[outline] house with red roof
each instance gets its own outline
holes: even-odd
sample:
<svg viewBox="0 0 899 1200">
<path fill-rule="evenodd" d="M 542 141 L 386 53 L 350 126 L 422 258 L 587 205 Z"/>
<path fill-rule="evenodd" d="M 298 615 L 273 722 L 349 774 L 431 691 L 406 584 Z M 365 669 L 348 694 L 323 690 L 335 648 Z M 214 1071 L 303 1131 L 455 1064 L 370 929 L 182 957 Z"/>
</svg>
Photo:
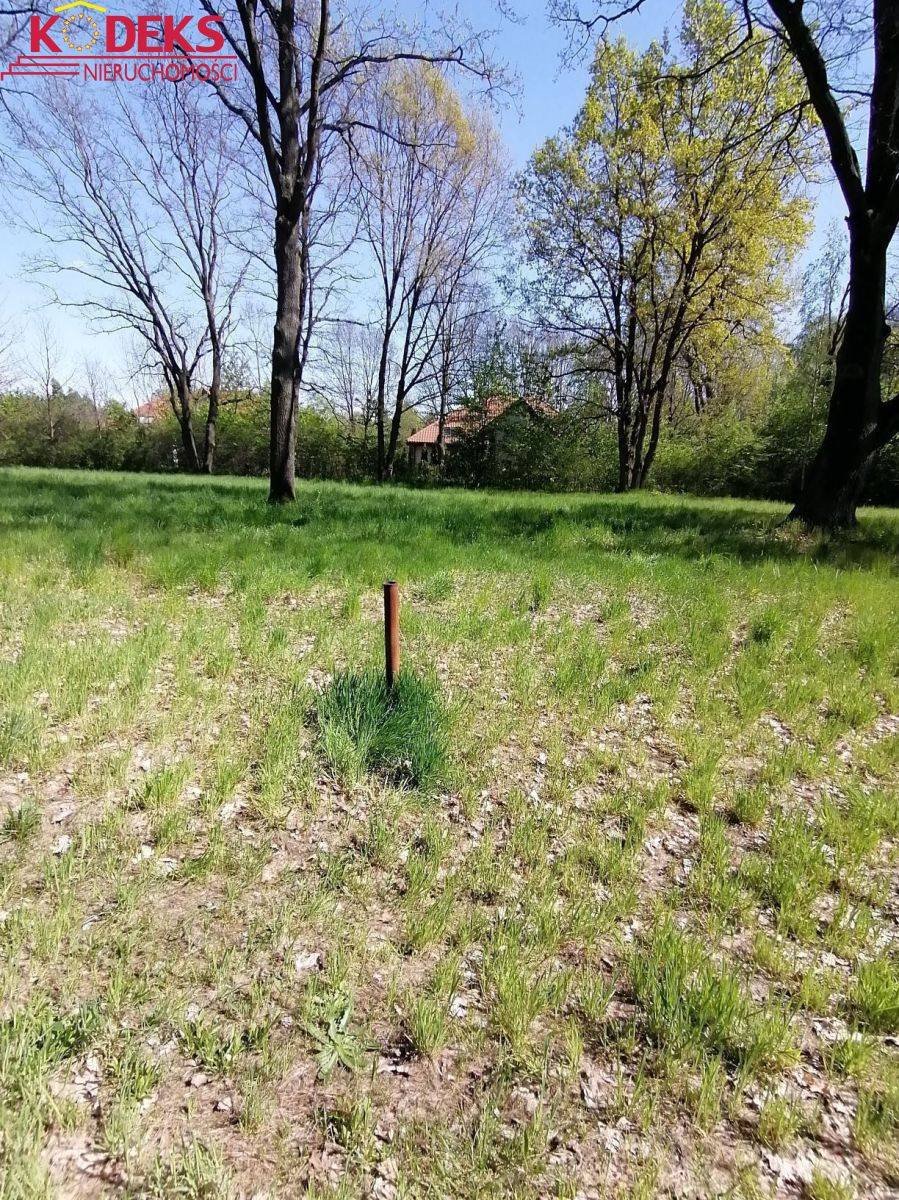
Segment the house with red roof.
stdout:
<svg viewBox="0 0 899 1200">
<path fill-rule="evenodd" d="M 479 433 L 485 433 L 489 436 L 492 452 L 501 450 L 504 428 L 513 422 L 532 421 L 551 415 L 553 411 L 545 402 L 520 397 L 512 398 L 492 397 L 481 405 L 457 408 L 447 412 L 442 422 L 437 418 L 408 436 L 406 443 L 409 465 L 414 468 L 426 465 L 439 464 L 453 443 Z"/>
<path fill-rule="evenodd" d="M 163 394 L 157 393 L 147 401 L 137 404 L 133 411 L 140 425 L 148 425 L 167 416 L 171 413 L 171 406 Z"/>
</svg>

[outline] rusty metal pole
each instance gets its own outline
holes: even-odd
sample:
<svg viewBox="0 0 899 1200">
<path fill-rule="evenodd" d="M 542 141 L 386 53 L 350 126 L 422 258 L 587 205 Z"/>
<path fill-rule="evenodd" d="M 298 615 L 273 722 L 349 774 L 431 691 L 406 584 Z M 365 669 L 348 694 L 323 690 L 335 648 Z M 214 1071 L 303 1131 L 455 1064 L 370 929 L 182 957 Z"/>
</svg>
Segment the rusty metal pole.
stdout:
<svg viewBox="0 0 899 1200">
<path fill-rule="evenodd" d="M 386 679 L 388 691 L 392 691 L 395 678 L 399 671 L 400 662 L 399 615 L 399 599 L 398 586 L 395 581 L 388 581 L 383 584 L 385 628 L 385 649 Z"/>
</svg>

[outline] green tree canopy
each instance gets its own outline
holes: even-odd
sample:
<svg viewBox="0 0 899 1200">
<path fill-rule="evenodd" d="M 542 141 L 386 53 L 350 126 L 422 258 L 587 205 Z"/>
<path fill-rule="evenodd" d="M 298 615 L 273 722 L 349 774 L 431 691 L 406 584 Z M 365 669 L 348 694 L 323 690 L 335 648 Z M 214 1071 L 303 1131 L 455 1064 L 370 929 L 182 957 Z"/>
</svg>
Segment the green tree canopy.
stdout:
<svg viewBox="0 0 899 1200">
<path fill-rule="evenodd" d="M 529 290 L 546 323 L 580 349 L 585 368 L 598 376 L 618 430 L 620 489 L 643 485 L 653 463 L 676 365 L 686 356 L 712 358 L 736 330 L 760 338 L 772 336 L 774 313 L 787 296 L 788 266 L 808 235 L 808 206 L 800 187 L 812 156 L 802 80 L 790 57 L 774 38 L 758 37 L 746 52 L 730 58 L 721 50 L 733 41 L 735 18 L 721 0 L 687 0 L 677 47 L 654 43 L 642 54 L 623 40 L 597 44 L 586 100 L 572 128 L 549 140 L 536 152 L 521 182 L 520 201 L 531 272 Z"/>
</svg>

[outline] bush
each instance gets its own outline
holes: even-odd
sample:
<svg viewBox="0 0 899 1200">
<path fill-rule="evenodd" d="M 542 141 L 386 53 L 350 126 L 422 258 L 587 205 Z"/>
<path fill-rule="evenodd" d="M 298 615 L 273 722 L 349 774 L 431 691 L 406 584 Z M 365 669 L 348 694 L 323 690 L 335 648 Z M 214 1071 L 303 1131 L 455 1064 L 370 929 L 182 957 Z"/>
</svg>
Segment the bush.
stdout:
<svg viewBox="0 0 899 1200">
<path fill-rule="evenodd" d="M 446 468 L 448 477 L 453 481 L 476 487 L 521 488 L 546 491 L 610 491 L 617 481 L 617 442 L 613 427 L 590 420 L 579 407 L 556 414 L 529 414 L 523 406 L 515 406 L 496 421 L 457 439 L 448 450 Z"/>
<path fill-rule="evenodd" d="M 134 413 L 116 402 L 103 407 L 99 421 L 90 403 L 76 393 L 59 392 L 53 398 L 53 438 L 50 434 L 46 401 L 30 394 L 18 393 L 0 397 L 0 465 L 16 465 L 136 471 L 170 472 L 179 470 L 182 459 L 180 428 L 171 412 L 143 425 Z M 305 408 L 297 416 L 296 467 L 298 477 L 358 480 L 370 477 L 374 472 L 373 449 L 351 434 L 337 419 Z M 215 473 L 264 476 L 269 471 L 268 398 L 263 395 L 223 402 L 218 418 Z M 205 428 L 199 414 L 194 432 L 198 446 L 202 446 Z"/>
<path fill-rule="evenodd" d="M 704 413 L 680 413 L 664 426 L 649 485 L 663 490 L 704 495 L 793 500 L 823 435 L 827 400 L 799 358 L 768 395 L 760 383 L 755 398 L 725 397 Z M 529 412 L 524 405 L 514 405 L 496 422 L 485 424 L 449 447 L 444 472 L 432 466 L 411 470 L 401 449 L 395 477 L 421 485 L 455 484 L 549 491 L 610 492 L 618 483 L 617 436 L 612 420 L 597 416 L 597 406 L 579 402 L 560 413 Z M 0 464 L 157 472 L 178 471 L 183 460 L 180 430 L 171 412 L 145 425 L 120 403 L 107 405 L 98 417 L 88 400 L 76 393 L 56 390 L 52 399 L 53 435 L 51 439 L 46 399 L 23 393 L 0 396 Z M 296 472 L 299 478 L 363 481 L 376 477 L 376 451 L 373 436 L 364 441 L 333 415 L 303 408 L 297 413 Z M 219 474 L 266 476 L 268 469 L 269 400 L 266 395 L 228 398 L 219 409 L 215 471 Z M 872 463 L 863 496 L 864 504 L 899 505 L 899 439 L 895 439 Z M 201 446 L 205 430 L 199 418 L 194 435 Z M 471 400 L 470 407 L 477 414 L 479 401 Z"/>
<path fill-rule="evenodd" d="M 739 415 L 731 409 L 689 417 L 663 433 L 650 484 L 662 490 L 710 495 L 793 501 L 823 436 L 827 405 L 820 397 L 814 407 L 793 378 L 774 393 L 762 414 Z M 862 496 L 863 504 L 899 505 L 899 442 L 895 438 L 873 461 Z"/>
</svg>

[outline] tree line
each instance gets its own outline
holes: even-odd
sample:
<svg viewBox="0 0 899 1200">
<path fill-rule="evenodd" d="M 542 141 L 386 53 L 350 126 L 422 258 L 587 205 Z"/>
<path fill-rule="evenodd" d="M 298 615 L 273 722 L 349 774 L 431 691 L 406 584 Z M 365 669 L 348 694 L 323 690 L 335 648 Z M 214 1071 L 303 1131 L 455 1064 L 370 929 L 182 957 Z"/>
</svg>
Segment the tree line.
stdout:
<svg viewBox="0 0 899 1200">
<path fill-rule="evenodd" d="M 440 467 L 440 478 L 537 486 L 679 486 L 715 491 L 714 475 L 742 494 L 782 494 L 788 478 L 797 515 L 811 524 L 851 524 L 860 499 L 889 493 L 899 402 L 888 399 L 893 339 L 886 257 L 899 217 L 899 16 L 891 4 L 858 2 L 851 26 L 826 2 L 815 19 L 791 0 L 736 6 L 725 0 L 687 0 L 677 35 L 640 52 L 614 31 L 629 6 L 585 12 L 566 0 L 552 0 L 551 12 L 591 61 L 586 96 L 574 123 L 536 149 L 524 170 L 513 174 L 489 107 L 509 81 L 483 31 L 443 18 L 410 24 L 348 4 L 202 0 L 207 13 L 221 12 L 227 44 L 241 65 L 239 83 L 88 88 L 61 81 L 1 92 L 11 165 L 4 182 L 10 219 L 29 229 L 43 249 L 26 264 L 56 303 L 82 313 L 92 328 L 130 333 L 130 377 L 163 396 L 178 444 L 156 468 L 259 470 L 259 445 L 265 442 L 270 501 L 289 503 L 313 427 L 332 436 L 328 460 L 342 477 L 386 480 L 404 473 L 403 435 L 413 420 L 481 402 L 485 387 L 540 399 L 554 415 L 498 479 L 460 444 Z M 830 262 L 828 297 L 806 303 L 800 326 L 783 337 L 797 296 L 790 279 L 810 230 L 809 180 L 828 156 L 849 209 L 848 262 Z M 47 380 L 3 401 L 19 435 L 5 434 L 5 459 L 53 404 Z M 852 80 L 855 109 L 867 103 L 869 131 L 865 182 L 841 103 L 867 45 L 872 77 Z M 760 478 L 755 490 L 730 469 L 726 430 L 741 443 Z M 108 405 L 90 437 L 129 425 L 121 410 Z M 24 457 L 58 461 L 63 440 L 49 422 L 44 453 Z M 771 480 L 751 445 L 780 465 Z M 134 421 L 135 446 L 153 439 Z"/>
<path fill-rule="evenodd" d="M 768 358 L 740 342 L 709 378 L 679 367 L 665 414 L 666 428 L 651 473 L 654 488 L 703 495 L 790 500 L 800 489 L 824 432 L 842 285 L 830 249 L 804 273 L 801 329 L 792 344 Z M 620 468 L 617 428 L 608 413 L 607 394 L 586 376 L 564 369 L 554 342 L 536 341 L 528 330 L 499 323 L 476 337 L 458 383 L 460 402 L 473 416 L 469 430 L 460 429 L 444 461 L 413 469 L 404 455 L 397 455 L 394 477 L 417 486 L 463 485 L 555 491 L 611 491 L 617 486 Z M 182 471 L 183 444 L 177 419 L 162 398 L 139 415 L 90 384 L 63 387 L 52 375 L 53 357 L 44 357 L 47 385 L 0 395 L 0 464 L 158 472 Z M 298 409 L 295 439 L 295 470 L 298 478 L 361 482 L 377 481 L 378 453 L 371 406 L 357 406 L 355 388 L 340 389 L 338 371 L 326 399 Z M 268 475 L 268 394 L 235 388 L 226 371 L 218 421 L 217 468 L 226 475 Z M 493 454 L 489 428 L 477 420 L 491 402 L 525 395 L 545 397 L 535 420 L 504 422 L 501 455 Z M 894 505 L 899 501 L 899 443 L 895 442 L 876 458 L 862 492 L 863 503 Z M 399 441 L 414 427 L 415 413 L 405 415 Z M 371 346 L 370 379 L 376 375 L 377 346 Z M 892 361 L 889 370 L 899 376 L 899 361 Z"/>
</svg>

